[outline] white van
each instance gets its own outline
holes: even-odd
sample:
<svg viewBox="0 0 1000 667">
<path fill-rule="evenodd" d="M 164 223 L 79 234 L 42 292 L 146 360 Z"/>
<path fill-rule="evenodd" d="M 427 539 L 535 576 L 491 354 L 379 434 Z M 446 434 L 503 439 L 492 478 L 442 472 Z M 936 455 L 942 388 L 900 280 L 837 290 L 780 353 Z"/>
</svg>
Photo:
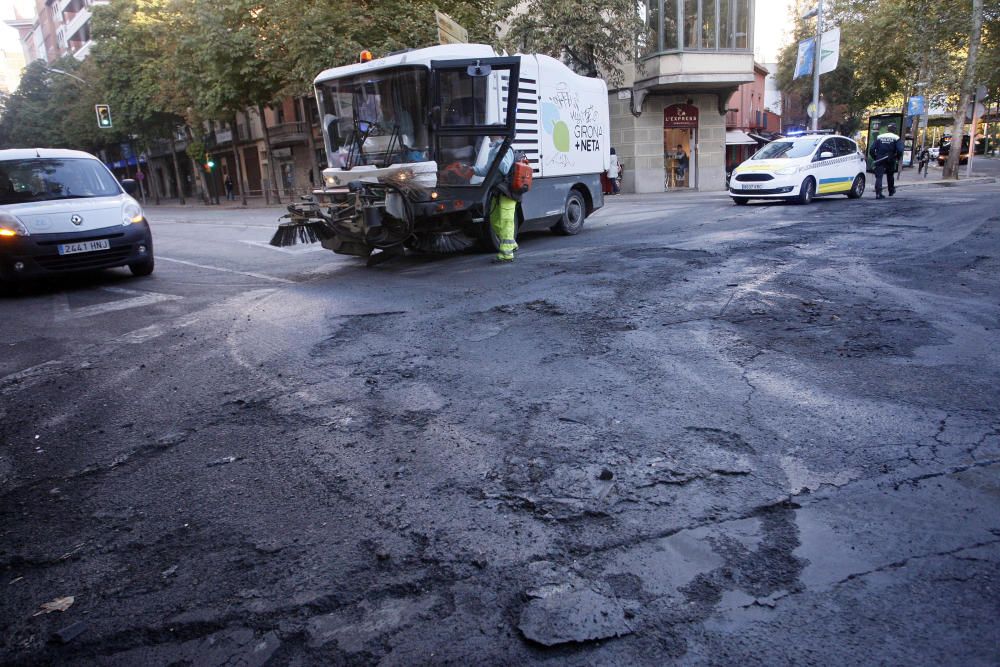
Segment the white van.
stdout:
<svg viewBox="0 0 1000 667">
<path fill-rule="evenodd" d="M 127 191 L 137 187 L 134 181 L 119 182 L 103 163 L 91 154 L 79 151 L 56 149 L 0 149 L 0 283 L 9 284 L 17 280 L 76 271 L 127 266 L 135 276 L 149 275 L 155 269 L 151 231 L 140 205 Z"/>
</svg>

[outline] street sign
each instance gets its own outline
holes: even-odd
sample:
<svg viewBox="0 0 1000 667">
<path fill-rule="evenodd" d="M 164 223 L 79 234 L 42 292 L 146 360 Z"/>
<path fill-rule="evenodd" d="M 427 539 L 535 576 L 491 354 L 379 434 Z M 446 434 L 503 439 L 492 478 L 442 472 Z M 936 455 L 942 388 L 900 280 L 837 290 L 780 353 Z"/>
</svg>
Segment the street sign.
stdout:
<svg viewBox="0 0 1000 667">
<path fill-rule="evenodd" d="M 819 118 L 826 114 L 827 106 L 825 102 L 821 99 L 819 102 Z M 815 111 L 815 105 L 811 102 L 807 107 L 807 115 L 811 118 L 816 116 Z"/>
<path fill-rule="evenodd" d="M 113 127 L 111 117 L 110 106 L 105 104 L 97 104 L 95 107 L 95 111 L 97 118 L 98 127 L 102 129 L 110 129 Z"/>
<path fill-rule="evenodd" d="M 922 96 L 913 96 L 909 98 L 907 112 L 908 116 L 918 116 L 925 113 L 925 98 Z"/>
<path fill-rule="evenodd" d="M 435 17 L 438 29 L 438 35 L 440 44 L 468 43 L 468 31 L 457 22 L 449 16 L 435 9 Z"/>
</svg>

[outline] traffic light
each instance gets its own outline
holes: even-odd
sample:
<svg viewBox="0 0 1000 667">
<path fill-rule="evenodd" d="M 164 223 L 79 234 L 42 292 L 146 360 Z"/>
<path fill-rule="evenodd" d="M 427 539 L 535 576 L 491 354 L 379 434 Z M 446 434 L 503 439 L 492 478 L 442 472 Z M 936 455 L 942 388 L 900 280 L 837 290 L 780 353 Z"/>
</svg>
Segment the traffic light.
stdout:
<svg viewBox="0 0 1000 667">
<path fill-rule="evenodd" d="M 111 117 L 110 106 L 105 104 L 94 105 L 97 118 L 98 127 L 102 129 L 108 129 L 112 128 L 112 121 Z"/>
<path fill-rule="evenodd" d="M 212 172 L 215 166 L 215 161 L 210 158 L 206 158 L 206 162 L 204 164 L 204 168 L 206 172 Z"/>
</svg>

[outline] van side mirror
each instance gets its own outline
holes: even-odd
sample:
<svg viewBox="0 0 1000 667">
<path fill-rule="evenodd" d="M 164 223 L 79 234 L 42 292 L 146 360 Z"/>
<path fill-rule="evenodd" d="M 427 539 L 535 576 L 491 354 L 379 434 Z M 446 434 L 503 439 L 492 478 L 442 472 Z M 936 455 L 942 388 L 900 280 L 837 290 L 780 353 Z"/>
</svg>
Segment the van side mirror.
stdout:
<svg viewBox="0 0 1000 667">
<path fill-rule="evenodd" d="M 139 191 L 139 186 L 137 181 L 133 179 L 125 179 L 121 181 L 122 187 L 128 195 L 133 195 Z"/>
</svg>

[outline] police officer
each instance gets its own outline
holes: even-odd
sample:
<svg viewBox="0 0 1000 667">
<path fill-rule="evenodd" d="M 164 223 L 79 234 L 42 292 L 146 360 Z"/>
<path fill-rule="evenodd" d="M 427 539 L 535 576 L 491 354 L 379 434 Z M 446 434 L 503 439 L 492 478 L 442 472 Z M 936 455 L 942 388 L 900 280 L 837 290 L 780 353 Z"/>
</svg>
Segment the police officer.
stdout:
<svg viewBox="0 0 1000 667">
<path fill-rule="evenodd" d="M 868 154 L 872 158 L 875 175 L 875 185 L 876 199 L 883 199 L 882 190 L 883 175 L 886 177 L 889 197 L 895 194 L 895 184 L 894 180 L 897 160 L 902 157 L 904 148 L 902 139 L 895 133 L 897 129 L 895 123 L 890 123 L 886 131 L 881 134 L 873 141 Z"/>
</svg>

